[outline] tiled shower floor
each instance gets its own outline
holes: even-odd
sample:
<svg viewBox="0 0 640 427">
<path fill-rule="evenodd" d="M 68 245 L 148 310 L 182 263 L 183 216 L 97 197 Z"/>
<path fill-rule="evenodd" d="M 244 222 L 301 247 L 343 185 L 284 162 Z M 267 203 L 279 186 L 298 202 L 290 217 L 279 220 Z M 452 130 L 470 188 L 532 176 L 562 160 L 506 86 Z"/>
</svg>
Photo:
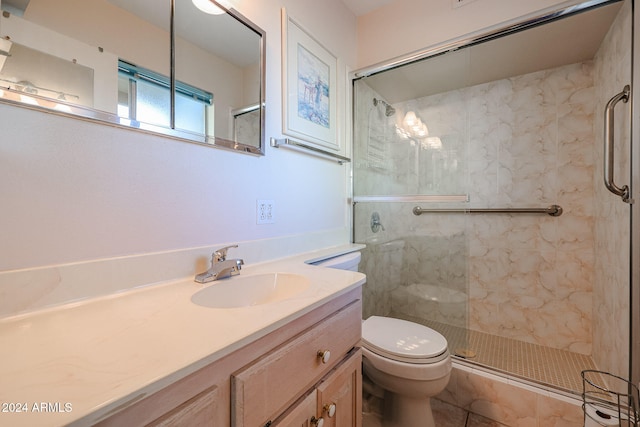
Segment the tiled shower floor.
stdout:
<svg viewBox="0 0 640 427">
<path fill-rule="evenodd" d="M 576 353 L 560 350 L 520 341 L 465 329 L 431 321 L 404 316 L 398 313 L 393 313 L 389 316 L 421 323 L 441 333 L 447 339 L 451 354 L 468 352 L 466 360 L 513 376 L 571 393 L 576 394 L 582 394 L 582 384 L 581 371 L 585 369 L 597 369 L 591 357 Z"/>
</svg>

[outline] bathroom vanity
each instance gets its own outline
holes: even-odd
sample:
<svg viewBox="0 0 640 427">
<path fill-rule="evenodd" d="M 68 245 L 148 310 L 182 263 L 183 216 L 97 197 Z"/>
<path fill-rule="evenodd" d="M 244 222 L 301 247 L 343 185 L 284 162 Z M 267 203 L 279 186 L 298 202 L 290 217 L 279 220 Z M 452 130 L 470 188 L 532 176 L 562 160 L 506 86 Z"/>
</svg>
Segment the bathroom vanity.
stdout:
<svg viewBox="0 0 640 427">
<path fill-rule="evenodd" d="M 323 418 L 325 426 L 359 426 L 361 414 L 361 352 L 358 347 L 360 339 L 361 310 L 360 291 L 355 290 L 332 301 L 260 339 L 207 366 L 176 383 L 100 422 L 97 426 L 149 425 L 156 426 L 212 425 L 255 426 L 305 424 Z"/>
<path fill-rule="evenodd" d="M 309 282 L 305 289 L 280 301 L 224 309 L 199 306 L 192 302 L 193 295 L 204 288 L 223 284 L 214 282 L 205 286 L 186 280 L 152 286 L 112 296 L 0 320 L 0 336 L 4 344 L 0 350 L 0 402 L 29 403 L 27 412 L 0 413 L 0 424 L 17 426 L 60 425 L 93 425 L 106 426 L 139 425 L 210 425 L 221 426 L 314 425 L 321 417 L 325 426 L 356 426 L 361 424 L 361 288 L 365 280 L 363 274 L 305 265 L 308 255 L 243 268 L 241 276 L 245 281 L 277 272 L 306 277 Z M 61 411 L 47 413 L 30 411 L 34 402 L 50 402 Z"/>
</svg>

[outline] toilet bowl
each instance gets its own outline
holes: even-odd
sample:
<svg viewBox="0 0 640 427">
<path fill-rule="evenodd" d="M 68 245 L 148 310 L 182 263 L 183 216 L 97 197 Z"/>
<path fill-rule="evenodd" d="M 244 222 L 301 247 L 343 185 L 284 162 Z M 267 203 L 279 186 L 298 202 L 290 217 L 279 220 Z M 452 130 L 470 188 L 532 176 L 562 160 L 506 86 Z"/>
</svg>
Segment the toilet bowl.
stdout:
<svg viewBox="0 0 640 427">
<path fill-rule="evenodd" d="M 372 316 L 362 322 L 362 332 L 363 372 L 373 383 L 384 390 L 382 421 L 383 427 L 435 427 L 431 409 L 430 398 L 442 392 L 446 387 L 450 378 L 452 367 L 447 341 L 441 334 L 425 326 L 399 319 L 377 316 Z M 320 266 L 356 271 L 361 257 L 359 251 L 315 263 Z"/>
<path fill-rule="evenodd" d="M 430 398 L 442 392 L 449 382 L 452 367 L 446 339 L 440 334 L 429 328 L 412 322 L 386 317 L 372 316 L 363 322 L 362 331 L 363 371 L 368 378 L 384 390 L 384 405 L 381 424 L 385 427 L 435 427 L 431 409 Z"/>
</svg>

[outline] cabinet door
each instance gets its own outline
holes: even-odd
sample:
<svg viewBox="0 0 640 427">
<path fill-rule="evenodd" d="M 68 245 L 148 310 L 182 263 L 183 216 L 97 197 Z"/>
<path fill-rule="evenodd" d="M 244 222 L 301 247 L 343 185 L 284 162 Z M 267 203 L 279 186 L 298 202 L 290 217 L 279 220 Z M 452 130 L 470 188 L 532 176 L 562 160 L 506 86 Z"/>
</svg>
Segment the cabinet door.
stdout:
<svg viewBox="0 0 640 427">
<path fill-rule="evenodd" d="M 235 427 L 261 427 L 270 420 L 274 420 L 297 400 L 304 393 L 325 376 L 346 356 L 359 341 L 361 336 L 361 303 L 352 304 L 330 316 L 273 351 L 256 360 L 253 364 L 241 370 L 232 376 L 232 417 Z M 321 356 L 325 350 L 329 350 L 327 361 Z"/>
<path fill-rule="evenodd" d="M 317 387 L 318 395 L 317 411 L 324 420 L 324 427 L 356 427 L 361 426 L 362 408 L 362 354 L 360 348 L 353 350 L 349 357 L 329 374 Z"/>
<path fill-rule="evenodd" d="M 313 390 L 309 395 L 283 415 L 281 419 L 272 424 L 273 427 L 312 427 L 311 421 L 314 417 L 316 413 L 317 401 L 317 391 Z"/>
<path fill-rule="evenodd" d="M 193 396 L 193 389 L 201 389 L 202 385 L 210 382 L 209 378 L 198 371 L 196 374 L 180 381 L 137 403 L 130 406 L 121 412 L 113 415 L 93 425 L 98 427 L 145 426 L 154 427 L 219 426 L 227 423 L 230 414 L 228 409 L 229 401 L 227 394 L 222 391 L 227 390 L 219 385 L 212 385 Z M 185 401 L 185 394 L 193 397 Z"/>
<path fill-rule="evenodd" d="M 214 426 L 216 423 L 216 417 L 218 409 L 219 390 L 216 386 L 204 391 L 190 400 L 184 403 L 158 419 L 150 423 L 148 427 L 170 427 L 193 426 Z"/>
</svg>

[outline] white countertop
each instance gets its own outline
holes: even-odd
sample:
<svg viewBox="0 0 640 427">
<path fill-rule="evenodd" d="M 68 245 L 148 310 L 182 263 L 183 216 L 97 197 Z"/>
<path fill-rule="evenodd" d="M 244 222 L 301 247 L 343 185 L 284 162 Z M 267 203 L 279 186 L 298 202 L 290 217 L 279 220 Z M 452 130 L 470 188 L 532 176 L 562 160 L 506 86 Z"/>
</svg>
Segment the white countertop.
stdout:
<svg viewBox="0 0 640 427">
<path fill-rule="evenodd" d="M 263 336 L 335 297 L 363 284 L 366 276 L 355 272 L 329 269 L 308 265 L 304 261 L 326 257 L 326 250 L 271 262 L 242 267 L 241 276 L 270 272 L 286 272 L 304 275 L 311 279 L 310 287 L 291 299 L 259 306 L 228 309 L 217 309 L 198 306 L 191 302 L 191 296 L 204 287 L 217 285 L 213 282 L 204 285 L 193 282 L 192 278 L 142 288 L 106 297 L 0 320 L 0 425 L 27 426 L 86 425 L 113 409 L 143 394 L 150 394 Z"/>
</svg>

